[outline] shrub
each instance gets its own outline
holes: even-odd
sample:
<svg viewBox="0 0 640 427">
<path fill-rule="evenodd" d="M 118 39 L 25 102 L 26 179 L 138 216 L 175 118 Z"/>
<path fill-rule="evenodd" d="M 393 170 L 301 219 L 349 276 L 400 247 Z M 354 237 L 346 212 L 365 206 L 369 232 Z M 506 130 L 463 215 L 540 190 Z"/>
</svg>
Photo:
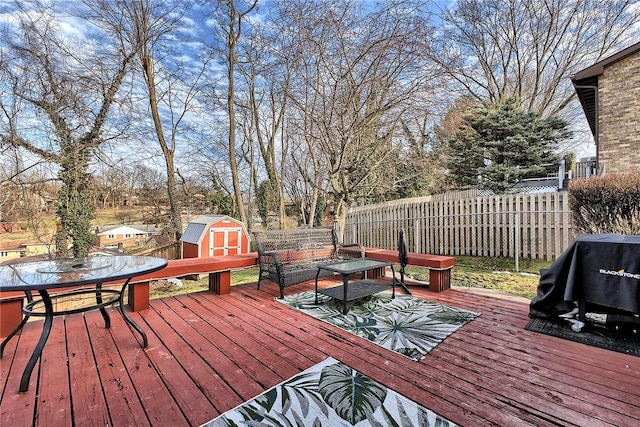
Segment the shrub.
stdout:
<svg viewBox="0 0 640 427">
<path fill-rule="evenodd" d="M 640 173 L 627 173 L 594 177 L 586 179 L 577 179 L 572 181 L 569 187 L 569 200 L 576 229 L 579 233 L 593 234 L 598 233 L 615 233 L 631 235 L 640 235 Z"/>
</svg>

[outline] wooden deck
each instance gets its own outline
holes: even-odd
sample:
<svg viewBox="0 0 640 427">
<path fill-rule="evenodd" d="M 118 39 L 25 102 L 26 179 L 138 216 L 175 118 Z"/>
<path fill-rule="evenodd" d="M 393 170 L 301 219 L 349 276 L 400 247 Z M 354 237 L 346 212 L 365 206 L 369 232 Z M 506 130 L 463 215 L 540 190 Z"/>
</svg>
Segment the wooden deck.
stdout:
<svg viewBox="0 0 640 427">
<path fill-rule="evenodd" d="M 151 301 L 151 308 L 131 315 L 146 330 L 150 345 L 144 351 L 138 343 L 139 335 L 132 333 L 114 311 L 111 330 L 104 329 L 99 312 L 56 319 L 40 365 L 34 371 L 28 393 L 18 394 L 19 378 L 42 328 L 39 322 L 29 322 L 22 334 L 10 343 L 0 361 L 0 426 L 106 426 L 154 425 L 172 427 L 201 424 L 330 356 L 339 360 L 462 426 L 640 425 L 640 359 L 526 331 L 528 304 L 454 289 L 438 293 L 412 287 L 413 295 L 478 312 L 482 315 L 453 334 L 419 362 L 415 362 L 314 319 L 274 301 L 278 287 L 267 283 L 258 291 L 254 285 L 237 286 L 227 295 L 200 293 Z M 288 294 L 312 288 L 309 283 L 286 289 Z"/>
</svg>

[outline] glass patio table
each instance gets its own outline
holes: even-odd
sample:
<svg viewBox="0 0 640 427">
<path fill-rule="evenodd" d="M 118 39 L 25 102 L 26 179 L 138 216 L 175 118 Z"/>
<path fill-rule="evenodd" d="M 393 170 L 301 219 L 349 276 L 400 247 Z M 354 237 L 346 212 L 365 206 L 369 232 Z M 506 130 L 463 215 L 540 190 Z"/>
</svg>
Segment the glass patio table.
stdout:
<svg viewBox="0 0 640 427">
<path fill-rule="evenodd" d="M 31 316 L 44 317 L 43 329 L 38 342 L 26 366 L 21 379 L 19 392 L 28 392 L 30 377 L 48 339 L 54 316 L 84 312 L 99 309 L 104 319 L 106 328 L 110 328 L 110 319 L 105 307 L 115 305 L 126 323 L 135 329 L 142 337 L 143 347 L 147 347 L 147 337 L 141 327 L 134 322 L 124 309 L 123 300 L 125 290 L 132 278 L 160 270 L 167 265 L 167 260 L 161 258 L 142 256 L 92 256 L 84 258 L 60 259 L 13 264 L 0 266 L 0 291 L 24 291 L 28 301 L 22 310 L 24 315 L 22 321 L 5 339 L 0 346 L 0 358 L 6 345 L 16 333 L 20 331 Z M 86 304 L 64 310 L 55 310 L 52 302 L 63 298 L 81 299 Z M 120 289 L 102 289 L 103 284 L 121 280 Z M 38 291 L 40 299 L 33 299 L 31 291 Z"/>
<path fill-rule="evenodd" d="M 396 282 L 394 266 L 393 262 L 381 261 L 364 258 L 358 258 L 335 263 L 325 264 L 318 266 L 318 270 L 315 281 L 315 303 L 318 304 L 318 293 L 320 293 L 342 301 L 343 307 L 343 315 L 348 313 L 347 302 L 363 298 L 388 289 L 390 286 L 392 289 L 392 298 L 395 298 L 395 286 Z M 343 281 L 342 285 L 329 288 L 318 289 L 318 278 L 322 270 L 328 271 L 341 274 Z M 368 279 L 367 274 L 368 271 L 387 267 L 391 267 L 393 278 L 391 285 Z M 362 273 L 362 280 L 349 281 L 350 276 L 356 273 Z"/>
</svg>

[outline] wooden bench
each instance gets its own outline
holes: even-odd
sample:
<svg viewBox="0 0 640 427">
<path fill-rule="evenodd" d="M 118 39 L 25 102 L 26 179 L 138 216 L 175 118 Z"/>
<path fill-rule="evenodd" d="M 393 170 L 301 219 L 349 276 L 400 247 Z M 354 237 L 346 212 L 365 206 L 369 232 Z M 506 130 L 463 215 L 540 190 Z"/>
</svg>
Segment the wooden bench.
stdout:
<svg viewBox="0 0 640 427">
<path fill-rule="evenodd" d="M 229 255 L 221 257 L 193 258 L 174 260 L 169 260 L 166 268 L 155 273 L 152 279 L 171 278 L 199 274 L 208 274 L 208 280 L 209 290 L 220 295 L 230 293 L 231 281 L 231 270 L 257 266 L 257 252 L 247 254 Z M 128 304 L 132 311 L 139 311 L 149 308 L 149 290 L 151 277 L 142 276 L 137 278 L 128 288 Z"/>
<path fill-rule="evenodd" d="M 22 309 L 25 296 L 24 292 L 20 291 L 16 291 L 14 292 L 6 292 L 0 293 L 0 338 L 8 336 L 20 323 L 22 319 Z"/>
<path fill-rule="evenodd" d="M 284 298 L 284 289 L 289 286 L 316 278 L 318 264 L 336 261 L 364 257 L 364 248 L 357 243 L 347 244 L 340 243 L 333 228 L 318 227 L 312 228 L 262 231 L 253 233 L 258 255 L 260 269 L 257 287 L 265 278 L 274 282 L 280 287 L 280 298 Z M 321 275 L 329 275 L 334 274 L 327 271 L 321 271 Z"/>
<path fill-rule="evenodd" d="M 429 291 L 440 292 L 450 288 L 451 280 L 451 270 L 455 264 L 455 258 L 451 256 L 446 256 L 416 253 L 410 251 L 407 255 L 407 264 L 415 266 L 425 267 L 429 269 Z M 365 248 L 365 257 L 385 261 L 399 262 L 399 256 L 398 251 L 373 248 Z"/>
</svg>

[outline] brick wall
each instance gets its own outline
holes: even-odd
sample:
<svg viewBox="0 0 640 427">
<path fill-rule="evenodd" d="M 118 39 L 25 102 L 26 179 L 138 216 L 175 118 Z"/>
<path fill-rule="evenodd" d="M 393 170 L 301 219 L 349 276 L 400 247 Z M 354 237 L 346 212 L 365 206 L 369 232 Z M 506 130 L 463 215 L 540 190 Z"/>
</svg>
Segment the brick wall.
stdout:
<svg viewBox="0 0 640 427">
<path fill-rule="evenodd" d="M 606 173 L 613 173 L 636 172 L 640 170 L 640 52 L 607 66 L 598 81 L 599 90 L 598 95 L 599 99 L 598 138 L 600 166 L 604 165 Z"/>
</svg>

